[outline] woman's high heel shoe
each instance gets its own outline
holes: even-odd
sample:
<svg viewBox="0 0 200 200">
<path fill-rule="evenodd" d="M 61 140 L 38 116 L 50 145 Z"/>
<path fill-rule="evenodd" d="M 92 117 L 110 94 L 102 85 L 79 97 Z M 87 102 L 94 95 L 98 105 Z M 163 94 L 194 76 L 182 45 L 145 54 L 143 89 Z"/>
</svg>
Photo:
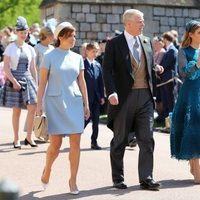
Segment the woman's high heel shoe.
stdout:
<svg viewBox="0 0 200 200">
<path fill-rule="evenodd" d="M 48 187 L 49 183 L 44 183 L 42 179 L 45 171 L 45 167 L 42 173 L 41 182 L 41 183 L 43 190 L 46 190 Z"/>
<path fill-rule="evenodd" d="M 41 180 L 41 184 L 44 191 L 47 189 L 49 184 L 47 183 L 43 183 Z"/>
<path fill-rule="evenodd" d="M 19 143 L 18 141 L 16 145 L 14 141 L 13 143 L 13 147 L 16 149 L 21 149 L 20 141 Z"/>
<path fill-rule="evenodd" d="M 25 138 L 24 144 L 26 145 L 30 145 L 32 147 L 37 147 L 38 145 L 37 144 L 33 144 L 31 143 Z"/>
<path fill-rule="evenodd" d="M 78 195 L 80 193 L 76 185 L 73 191 L 71 188 L 70 180 L 69 182 L 69 186 L 70 190 L 69 194 L 76 195 Z"/>
</svg>

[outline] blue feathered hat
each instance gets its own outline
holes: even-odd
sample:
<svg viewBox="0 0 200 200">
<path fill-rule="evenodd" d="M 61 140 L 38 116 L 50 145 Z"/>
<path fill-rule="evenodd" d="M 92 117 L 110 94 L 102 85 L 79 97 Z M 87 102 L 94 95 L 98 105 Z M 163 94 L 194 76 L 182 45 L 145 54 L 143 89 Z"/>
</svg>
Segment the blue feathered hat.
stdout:
<svg viewBox="0 0 200 200">
<path fill-rule="evenodd" d="M 25 18 L 21 16 L 18 16 L 16 24 L 15 28 L 16 26 L 16 30 L 25 30 L 29 28 L 27 22 Z"/>
</svg>

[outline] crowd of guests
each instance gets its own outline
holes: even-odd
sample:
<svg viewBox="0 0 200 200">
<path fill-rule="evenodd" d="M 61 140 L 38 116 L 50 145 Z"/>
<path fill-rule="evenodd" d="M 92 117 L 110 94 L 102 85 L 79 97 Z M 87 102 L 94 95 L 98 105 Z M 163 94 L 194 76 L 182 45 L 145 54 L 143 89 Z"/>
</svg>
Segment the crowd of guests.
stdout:
<svg viewBox="0 0 200 200">
<path fill-rule="evenodd" d="M 178 35 L 176 31 L 175 30 L 171 30 L 171 31 L 166 32 L 159 36 L 153 38 L 153 44 L 155 53 L 154 54 L 154 59 L 156 63 L 164 67 L 164 73 L 160 75 L 157 75 L 157 85 L 156 104 L 158 115 L 158 116 L 155 121 L 165 125 L 165 120 L 170 115 L 168 114 L 172 112 L 174 106 L 175 100 L 175 85 L 176 83 L 174 78 L 177 76 L 178 72 L 177 64 L 177 60 L 179 45 L 178 40 L 176 36 Z"/>
<path fill-rule="evenodd" d="M 155 121 L 165 126 L 165 120 L 172 111 L 173 109 L 176 98 L 175 90 L 174 89 L 176 84 L 173 78 L 178 75 L 177 60 L 177 53 L 180 46 L 178 32 L 174 30 L 171 30 L 161 35 L 153 37 L 152 41 L 154 52 L 154 59 L 157 64 L 159 64 L 165 68 L 165 72 L 161 75 L 156 74 L 158 87 L 156 90 L 156 109 L 158 116 Z M 35 49 L 36 55 L 36 65 L 38 76 L 39 78 L 39 67 L 41 63 L 44 53 L 45 53 L 54 48 L 54 37 L 53 32 L 55 28 L 56 24 L 56 19 L 52 19 L 47 22 L 41 27 L 38 23 L 34 23 L 30 28 L 28 32 L 28 35 L 25 41 Z M 0 69 L 0 87 L 4 86 L 5 80 L 5 73 L 3 69 L 3 54 L 5 49 L 9 43 L 16 41 L 17 37 L 16 33 L 12 27 L 6 27 L 0 31 L 0 58 L 1 62 Z M 102 68 L 105 48 L 107 40 L 109 40 L 112 38 L 105 38 L 107 39 L 97 41 L 98 43 L 98 52 L 95 59 L 100 65 Z M 86 47 L 89 42 L 82 43 L 82 49 L 81 53 L 84 59 L 86 59 Z M 101 110 L 105 115 L 107 107 L 107 102 L 101 106 Z M 116 36 L 122 33 L 117 31 Z M 107 99 L 104 100 L 107 101 Z"/>
<path fill-rule="evenodd" d="M 195 183 L 200 183 L 200 166 L 199 159 L 200 151 L 199 126 L 198 121 L 200 116 L 199 101 L 199 89 L 198 85 L 200 74 L 200 52 L 200 22 L 193 20 L 187 23 L 184 37 L 182 43 L 178 43 L 178 34 L 174 29 L 153 38 L 151 44 L 151 39 L 143 35 L 144 23 L 144 15 L 141 11 L 134 9 L 127 9 L 123 15 L 124 31 L 119 33 L 115 37 L 97 42 L 90 41 L 82 45 L 82 56 L 72 50 L 75 45 L 76 28 L 70 22 L 63 22 L 58 25 L 55 19 L 45 22 L 43 28 L 36 23 L 30 29 L 25 18 L 19 15 L 14 29 L 7 27 L 1 32 L 0 55 L 1 62 L 0 75 L 1 82 L 0 105 L 12 108 L 13 144 L 14 149 L 21 149 L 19 130 L 20 115 L 23 108 L 27 108 L 26 130 L 27 134 L 23 143 L 34 148 L 37 144 L 32 134 L 35 115 L 40 115 L 45 112 L 48 119 L 48 125 L 49 144 L 46 155 L 46 160 L 41 178 L 41 182 L 44 189 L 48 188 L 52 166 L 58 156 L 64 135 L 69 137 L 69 145 L 70 177 L 68 182 L 71 194 L 76 195 L 80 193 L 76 184 L 80 158 L 80 145 L 81 135 L 88 123 L 92 120 L 91 149 L 100 151 L 101 147 L 98 142 L 100 108 L 106 105 L 108 120 L 107 125 L 113 132 L 113 138 L 110 145 L 110 156 L 113 186 L 118 189 L 128 188 L 124 181 L 124 167 L 123 160 L 125 149 L 130 140 L 136 139 L 139 149 L 139 165 L 138 169 L 140 188 L 150 190 L 159 190 L 160 184 L 153 179 L 153 162 L 154 142 L 153 133 L 154 107 L 158 113 L 157 121 L 163 123 L 172 111 L 171 132 L 170 136 L 171 146 L 171 155 L 176 158 L 190 161 L 191 171 Z M 176 102 L 174 92 L 175 76 L 179 76 L 183 81 L 183 86 L 180 86 L 180 93 Z"/>
</svg>

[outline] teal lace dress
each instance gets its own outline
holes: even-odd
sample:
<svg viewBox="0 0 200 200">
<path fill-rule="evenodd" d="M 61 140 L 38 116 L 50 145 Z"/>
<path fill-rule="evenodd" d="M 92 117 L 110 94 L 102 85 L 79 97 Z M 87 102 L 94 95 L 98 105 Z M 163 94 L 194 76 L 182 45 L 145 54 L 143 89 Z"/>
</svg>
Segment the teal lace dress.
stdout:
<svg viewBox="0 0 200 200">
<path fill-rule="evenodd" d="M 180 90 L 177 101 L 174 108 L 172 116 L 172 122 L 170 138 L 171 150 L 171 156 L 177 159 L 182 160 L 188 160 L 194 158 L 200 158 L 200 69 L 196 67 L 196 63 L 198 59 L 199 50 L 194 49 L 190 46 L 180 49 L 178 55 L 178 63 L 180 74 L 183 79 L 183 84 Z"/>
</svg>

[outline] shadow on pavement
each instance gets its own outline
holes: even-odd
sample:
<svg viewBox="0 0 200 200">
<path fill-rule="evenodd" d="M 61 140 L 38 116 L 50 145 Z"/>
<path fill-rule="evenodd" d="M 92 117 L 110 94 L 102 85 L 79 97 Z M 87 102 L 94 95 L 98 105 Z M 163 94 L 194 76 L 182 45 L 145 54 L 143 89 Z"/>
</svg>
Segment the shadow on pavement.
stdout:
<svg viewBox="0 0 200 200">
<path fill-rule="evenodd" d="M 192 179 L 180 180 L 168 179 L 170 180 L 165 180 L 159 181 L 162 185 L 161 189 L 175 188 L 179 188 L 190 187 L 194 186 L 193 180 Z"/>
<path fill-rule="evenodd" d="M 33 151 L 29 152 L 25 152 L 17 154 L 22 156 L 25 155 L 30 155 L 42 153 L 46 153 L 46 149 L 45 151 L 36 151 L 32 148 L 23 148 L 23 150 L 28 150 L 26 151 L 31 150 Z M 110 147 L 102 147 L 102 149 L 100 150 L 93 150 L 90 148 L 81 148 L 81 152 L 88 151 L 97 151 L 95 152 L 104 151 L 109 151 L 110 149 Z M 69 152 L 69 148 L 65 148 L 59 151 L 61 152 L 58 153 L 64 153 Z M 21 151 L 19 150 L 18 150 L 19 152 Z M 1 154 L 1 149 L 0 152 Z"/>
<path fill-rule="evenodd" d="M 95 200 L 95 196 L 98 196 L 98 198 L 99 199 L 101 195 L 111 195 L 117 197 L 127 194 L 133 191 L 139 190 L 139 186 L 132 186 L 127 188 L 129 189 L 122 190 L 118 190 L 110 186 L 106 186 L 108 187 L 94 188 L 96 189 L 86 190 L 82 190 L 79 195 L 72 195 L 68 193 L 64 193 L 50 196 L 42 197 L 34 197 L 38 195 L 36 194 L 42 192 L 40 191 L 35 191 L 20 197 L 20 200 L 35 200 L 39 199 L 44 200 L 58 200 L 69 199 L 67 200 L 86 198 L 84 197 L 89 197 L 93 196 Z"/>
<path fill-rule="evenodd" d="M 4 144 L 0 144 L 0 153 L 5 153 L 14 151 L 18 151 L 20 156 L 27 155 L 32 155 L 42 153 L 46 153 L 46 149 L 45 151 L 37 151 L 37 147 L 36 149 L 24 146 L 22 143 L 21 147 L 22 145 L 22 149 L 15 149 L 13 148 L 13 144 L 11 143 L 6 143 Z M 90 148 L 81 148 L 81 152 L 90 151 L 96 151 L 98 150 L 93 150 Z M 69 148 L 65 148 L 61 150 L 60 149 L 60 153 L 69 152 Z M 102 147 L 101 151 L 109 151 L 110 149 L 110 147 Z M 28 151 L 26 152 L 23 151 Z"/>
</svg>

